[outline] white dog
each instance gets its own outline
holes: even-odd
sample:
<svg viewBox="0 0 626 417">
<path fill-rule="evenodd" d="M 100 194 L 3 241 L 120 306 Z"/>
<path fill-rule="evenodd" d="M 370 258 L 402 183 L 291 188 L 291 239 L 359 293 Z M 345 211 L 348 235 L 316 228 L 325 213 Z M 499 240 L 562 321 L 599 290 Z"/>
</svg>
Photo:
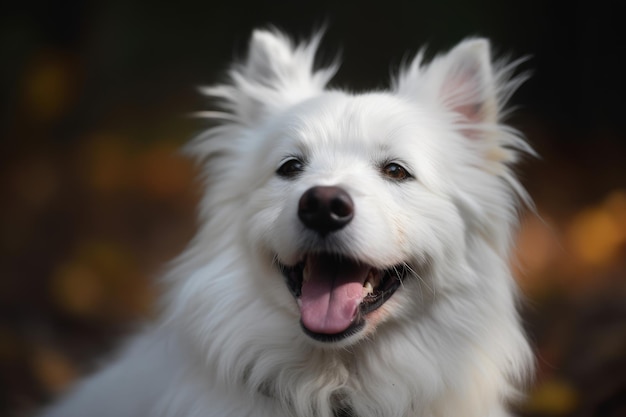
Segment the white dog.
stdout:
<svg viewBox="0 0 626 417">
<path fill-rule="evenodd" d="M 204 165 L 206 192 L 201 211 L 202 228 L 169 276 L 161 319 L 131 340 L 110 365 L 84 381 L 44 415 L 48 417 L 339 417 L 498 417 L 509 415 L 506 403 L 517 396 L 532 367 L 532 357 L 516 311 L 516 287 L 507 263 L 519 205 L 527 197 L 510 170 L 521 154 L 531 151 L 515 131 L 501 122 L 504 102 L 522 80 L 511 76 L 515 65 L 492 64 L 487 40 L 468 39 L 426 66 L 419 55 L 393 81 L 390 89 L 359 94 L 325 88 L 337 66 L 314 70 L 314 57 L 320 36 L 308 43 L 294 44 L 279 31 L 254 31 L 247 58 L 232 67 L 228 83 L 203 90 L 221 103 L 220 111 L 205 114 L 221 122 L 201 135 L 187 148 Z"/>
</svg>

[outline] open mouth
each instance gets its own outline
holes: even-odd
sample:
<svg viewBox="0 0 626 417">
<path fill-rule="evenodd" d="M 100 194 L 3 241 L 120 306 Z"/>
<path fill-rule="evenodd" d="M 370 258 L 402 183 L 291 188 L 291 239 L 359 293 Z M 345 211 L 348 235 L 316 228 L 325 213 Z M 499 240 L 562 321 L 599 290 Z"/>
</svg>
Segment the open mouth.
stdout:
<svg viewBox="0 0 626 417">
<path fill-rule="evenodd" d="M 357 333 L 364 327 L 366 316 L 381 307 L 401 285 L 407 269 L 403 264 L 385 269 L 379 269 L 343 256 L 327 253 L 312 253 L 306 255 L 302 261 L 293 266 L 279 265 L 289 289 L 296 299 L 301 310 L 301 325 L 306 334 L 319 341 L 337 341 Z"/>
</svg>

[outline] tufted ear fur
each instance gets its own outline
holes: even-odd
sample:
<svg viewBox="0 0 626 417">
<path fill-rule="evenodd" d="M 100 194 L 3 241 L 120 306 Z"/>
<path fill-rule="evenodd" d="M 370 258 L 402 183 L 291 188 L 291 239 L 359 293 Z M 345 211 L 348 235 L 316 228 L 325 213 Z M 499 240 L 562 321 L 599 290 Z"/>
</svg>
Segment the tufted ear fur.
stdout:
<svg viewBox="0 0 626 417">
<path fill-rule="evenodd" d="M 500 123 L 503 116 L 503 109 L 509 97 L 526 78 L 526 75 L 512 76 L 517 65 L 525 59 L 508 63 L 502 62 L 492 63 L 489 40 L 477 38 L 463 41 L 446 54 L 435 58 L 429 65 L 423 65 L 421 52 L 395 81 L 394 88 L 396 93 L 410 100 L 425 100 L 429 103 L 434 103 L 451 116 L 451 123 L 458 132 L 475 143 L 483 152 L 487 168 L 494 172 L 501 172 L 501 163 L 507 164 L 515 161 L 517 154 L 510 148 L 519 148 L 532 154 L 532 150 L 520 139 L 514 130 Z"/>
<path fill-rule="evenodd" d="M 318 32 L 309 43 L 295 44 L 281 32 L 268 30 L 255 30 L 252 35 L 247 56 L 242 62 L 233 66 L 229 72 L 230 83 L 202 89 L 205 94 L 222 100 L 223 113 L 207 115 L 234 121 L 244 126 L 251 126 L 258 122 L 288 106 L 320 93 L 336 71 L 336 65 L 314 71 L 314 58 L 321 36 Z"/>
<path fill-rule="evenodd" d="M 440 101 L 445 107 L 460 115 L 463 120 L 472 124 L 493 123 L 497 121 L 498 112 L 496 88 L 490 57 L 490 49 L 488 41 L 483 39 L 476 39 L 463 42 L 452 50 L 442 62 L 442 68 L 431 67 L 430 71 L 441 70 L 441 79 L 438 92 Z"/>
<path fill-rule="evenodd" d="M 497 82 L 491 62 L 489 41 L 483 39 L 470 39 L 462 42 L 445 55 L 435 58 L 432 63 L 426 66 L 422 64 L 422 53 L 417 57 L 406 70 L 402 72 L 396 83 L 396 90 L 402 95 L 413 97 L 423 97 L 424 95 L 433 100 L 446 110 L 457 115 L 457 123 L 476 126 L 480 125 L 497 123 L 499 114 L 498 91 L 500 87 Z M 469 136 L 476 136 L 475 132 Z"/>
</svg>

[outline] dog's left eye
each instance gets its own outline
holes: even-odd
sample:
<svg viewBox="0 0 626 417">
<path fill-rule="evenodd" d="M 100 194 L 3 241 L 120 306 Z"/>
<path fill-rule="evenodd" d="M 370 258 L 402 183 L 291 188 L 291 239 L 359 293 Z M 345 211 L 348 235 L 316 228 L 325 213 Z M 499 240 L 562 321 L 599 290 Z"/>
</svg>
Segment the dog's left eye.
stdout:
<svg viewBox="0 0 626 417">
<path fill-rule="evenodd" d="M 393 180 L 399 181 L 406 180 L 412 178 L 408 171 L 402 166 L 397 163 L 387 163 L 382 169 L 382 173 L 387 177 Z"/>
<path fill-rule="evenodd" d="M 300 173 L 304 170 L 304 163 L 300 160 L 296 158 L 293 158 L 286 161 L 280 166 L 276 172 L 280 176 L 286 178 L 290 178 L 295 176 Z"/>
</svg>

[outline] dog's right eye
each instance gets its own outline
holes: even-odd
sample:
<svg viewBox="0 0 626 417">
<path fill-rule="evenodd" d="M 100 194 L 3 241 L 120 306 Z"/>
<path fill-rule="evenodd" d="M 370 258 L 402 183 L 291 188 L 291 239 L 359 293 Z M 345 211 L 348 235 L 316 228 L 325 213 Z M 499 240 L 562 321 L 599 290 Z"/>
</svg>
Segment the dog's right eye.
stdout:
<svg viewBox="0 0 626 417">
<path fill-rule="evenodd" d="M 300 160 L 296 158 L 293 158 L 286 161 L 280 166 L 276 172 L 280 176 L 286 178 L 291 178 L 297 175 L 303 171 L 304 167 L 304 163 Z"/>
<path fill-rule="evenodd" d="M 395 181 L 404 181 L 412 178 L 411 174 L 402 166 L 396 163 L 392 162 L 385 165 L 382 169 L 382 173 L 388 178 Z"/>
</svg>

